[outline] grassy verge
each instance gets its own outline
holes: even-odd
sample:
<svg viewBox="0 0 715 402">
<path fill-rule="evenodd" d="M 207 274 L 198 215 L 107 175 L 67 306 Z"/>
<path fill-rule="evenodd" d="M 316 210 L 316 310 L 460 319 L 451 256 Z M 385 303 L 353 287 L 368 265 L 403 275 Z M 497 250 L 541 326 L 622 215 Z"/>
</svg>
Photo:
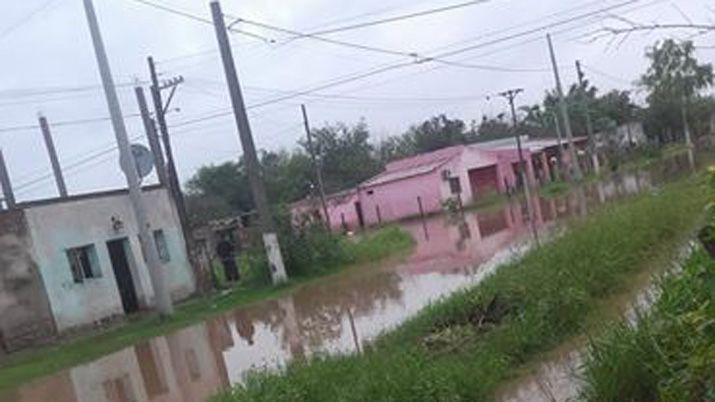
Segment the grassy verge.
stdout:
<svg viewBox="0 0 715 402">
<path fill-rule="evenodd" d="M 382 337 L 361 356 L 336 356 L 316 359 L 309 363 L 295 363 L 281 373 L 254 373 L 245 384 L 217 397 L 216 401 L 467 401 L 489 400 L 500 383 L 516 374 L 521 366 L 581 331 L 599 302 L 623 290 L 629 279 L 648 267 L 656 250 L 675 246 L 693 228 L 705 203 L 705 194 L 700 185 L 689 180 L 670 185 L 657 193 L 643 195 L 605 208 L 570 228 L 564 236 L 529 253 L 520 261 L 503 267 L 479 285 L 452 296 L 426 309 L 413 319 Z"/>
<path fill-rule="evenodd" d="M 120 350 L 142 340 L 170 332 L 239 306 L 278 297 L 316 280 L 328 279 L 330 274 L 336 274 L 349 268 L 343 265 L 318 274 L 291 279 L 288 283 L 278 287 L 255 287 L 250 284 L 240 284 L 229 292 L 195 299 L 177 306 L 175 314 L 171 319 L 162 319 L 152 314 L 140 314 L 129 318 L 127 322 L 117 327 L 59 343 L 51 346 L 22 351 L 6 357 L 0 364 L 0 390 L 10 388 L 38 377 L 93 360 L 109 353 Z M 388 227 L 381 230 L 364 235 L 356 239 L 342 240 L 347 242 L 345 248 L 349 254 L 351 266 L 356 270 L 362 264 L 406 252 L 412 246 L 413 241 L 409 234 L 397 227 Z"/>
<path fill-rule="evenodd" d="M 624 323 L 615 324 L 602 335 L 592 341 L 587 354 L 584 373 L 585 385 L 581 395 L 584 400 L 597 401 L 715 401 L 715 264 L 703 250 L 699 249 L 683 264 L 683 272 L 665 277 L 659 287 L 660 295 L 658 300 L 647 314 L 643 315 L 635 326 Z"/>
</svg>

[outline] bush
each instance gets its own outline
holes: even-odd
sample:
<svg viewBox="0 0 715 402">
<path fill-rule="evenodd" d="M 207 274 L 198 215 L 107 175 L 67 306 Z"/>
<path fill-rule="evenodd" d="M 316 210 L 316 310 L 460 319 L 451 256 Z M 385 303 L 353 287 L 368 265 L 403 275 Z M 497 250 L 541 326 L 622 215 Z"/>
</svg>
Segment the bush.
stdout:
<svg viewBox="0 0 715 402">
<path fill-rule="evenodd" d="M 668 276 L 660 285 L 660 296 L 650 312 L 642 317 L 635 326 L 625 323 L 614 325 L 603 335 L 591 342 L 584 366 L 585 385 L 581 396 L 586 401 L 715 401 L 715 265 L 703 250 L 697 250 L 684 265 L 682 274 Z"/>
</svg>

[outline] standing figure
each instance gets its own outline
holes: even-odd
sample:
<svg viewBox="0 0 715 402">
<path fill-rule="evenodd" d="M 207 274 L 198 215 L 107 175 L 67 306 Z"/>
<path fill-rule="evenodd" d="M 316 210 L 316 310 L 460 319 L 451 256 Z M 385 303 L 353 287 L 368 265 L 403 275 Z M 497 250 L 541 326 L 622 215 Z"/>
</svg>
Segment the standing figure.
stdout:
<svg viewBox="0 0 715 402">
<path fill-rule="evenodd" d="M 238 267 L 235 258 L 235 248 L 234 246 L 228 237 L 224 237 L 217 245 L 216 252 L 219 257 L 224 268 L 225 277 L 228 282 L 237 282 L 240 278 Z"/>
</svg>

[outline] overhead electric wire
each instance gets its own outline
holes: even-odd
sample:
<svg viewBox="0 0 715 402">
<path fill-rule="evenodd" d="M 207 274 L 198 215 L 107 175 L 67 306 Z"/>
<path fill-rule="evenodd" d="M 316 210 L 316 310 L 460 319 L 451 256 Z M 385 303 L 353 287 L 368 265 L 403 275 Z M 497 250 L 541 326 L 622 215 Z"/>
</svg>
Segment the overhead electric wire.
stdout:
<svg viewBox="0 0 715 402">
<path fill-rule="evenodd" d="M 418 12 L 371 21 L 360 23 L 334 28 L 316 31 L 306 34 L 310 36 L 319 35 L 324 35 L 376 26 L 425 16 L 450 11 L 475 5 L 488 2 L 490 0 L 473 0 L 465 2 L 442 7 L 425 10 Z"/>
<path fill-rule="evenodd" d="M 214 25 L 212 20 L 202 17 L 174 8 L 146 0 L 129 0 L 131 1 L 176 15 L 213 26 Z M 230 28 L 229 31 L 258 39 L 268 43 L 273 43 L 275 39 L 268 38 L 264 36 L 238 29 Z"/>
<path fill-rule="evenodd" d="M 109 121 L 112 119 L 109 117 L 98 117 L 96 118 L 90 118 L 64 121 L 50 122 L 50 127 L 58 127 L 82 125 L 95 123 Z M 33 130 L 41 128 L 39 124 L 35 124 L 33 125 L 16 126 L 6 127 L 0 127 L 0 133 L 23 131 Z M 141 117 L 141 114 L 135 113 L 131 114 L 125 114 L 123 118 L 130 118 Z"/>
<path fill-rule="evenodd" d="M 21 27 L 50 6 L 58 0 L 47 0 L 37 8 L 33 10 L 20 20 L 14 24 L 0 31 L 0 41 L 6 37 L 16 30 Z"/>
<path fill-rule="evenodd" d="M 546 69 L 512 68 L 507 67 L 486 65 L 479 65 L 455 62 L 434 57 L 427 57 L 423 56 L 418 52 L 396 50 L 367 45 L 321 37 L 316 34 L 307 34 L 297 31 L 253 20 L 237 17 L 231 17 L 236 19 L 236 21 L 283 33 L 291 34 L 301 37 L 332 44 L 361 50 L 411 58 L 415 63 L 434 62 L 458 67 L 493 71 L 508 72 L 539 72 L 550 71 Z"/>
<path fill-rule="evenodd" d="M 0 98 L 5 97 L 19 98 L 24 97 L 30 97 L 50 95 L 89 92 L 102 89 L 102 85 L 97 84 L 93 85 L 72 86 L 62 87 L 29 88 L 22 88 L 8 89 L 0 91 Z M 131 87 L 138 85 L 142 85 L 148 83 L 145 81 L 135 81 L 130 83 L 119 83 L 114 86 L 118 88 Z"/>
</svg>

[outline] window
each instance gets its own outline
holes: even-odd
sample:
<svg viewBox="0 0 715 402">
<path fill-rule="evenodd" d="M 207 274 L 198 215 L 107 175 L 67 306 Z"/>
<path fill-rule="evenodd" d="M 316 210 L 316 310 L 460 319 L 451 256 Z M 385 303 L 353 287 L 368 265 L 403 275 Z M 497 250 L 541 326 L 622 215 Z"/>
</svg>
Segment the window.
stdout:
<svg viewBox="0 0 715 402">
<path fill-rule="evenodd" d="M 68 249 L 66 252 L 73 278 L 75 283 L 83 283 L 85 279 L 97 278 L 101 277 L 101 273 L 96 252 L 94 245 L 88 245 L 86 246 Z"/>
<path fill-rule="evenodd" d="M 449 178 L 449 182 L 450 190 L 452 194 L 461 194 L 462 190 L 460 181 L 458 177 L 451 177 L 453 178 Z"/>
<path fill-rule="evenodd" d="M 168 263 L 171 259 L 166 238 L 163 230 L 156 230 L 153 234 L 155 243 L 158 253 L 160 261 L 164 263 Z"/>
</svg>

